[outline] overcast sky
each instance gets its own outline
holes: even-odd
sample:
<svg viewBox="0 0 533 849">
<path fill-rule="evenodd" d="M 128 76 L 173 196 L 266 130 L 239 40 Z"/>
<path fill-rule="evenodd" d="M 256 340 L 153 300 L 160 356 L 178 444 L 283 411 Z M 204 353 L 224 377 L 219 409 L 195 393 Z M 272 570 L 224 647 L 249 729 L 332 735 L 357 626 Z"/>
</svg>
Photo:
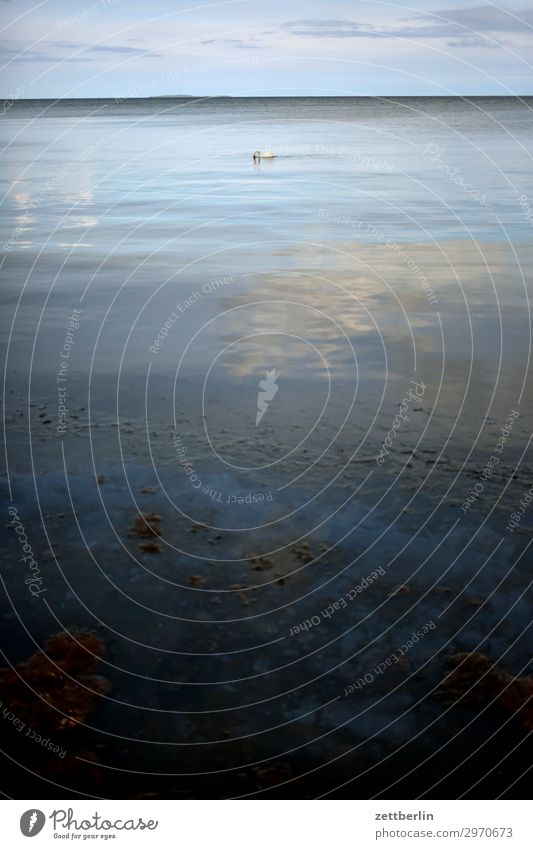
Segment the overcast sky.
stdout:
<svg viewBox="0 0 533 849">
<path fill-rule="evenodd" d="M 533 0 L 520 0 L 520 7 L 462 0 L 419 0 L 412 4 L 374 0 L 234 0 L 198 3 L 183 0 L 0 0 L 3 96 L 46 97 L 117 97 L 180 94 L 291 95 L 533 94 Z"/>
</svg>

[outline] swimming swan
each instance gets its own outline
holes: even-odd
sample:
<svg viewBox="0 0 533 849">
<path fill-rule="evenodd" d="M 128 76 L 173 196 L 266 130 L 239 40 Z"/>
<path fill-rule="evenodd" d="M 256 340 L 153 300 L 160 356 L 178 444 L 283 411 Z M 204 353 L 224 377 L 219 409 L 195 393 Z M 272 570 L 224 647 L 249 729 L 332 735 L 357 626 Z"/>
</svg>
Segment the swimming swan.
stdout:
<svg viewBox="0 0 533 849">
<path fill-rule="evenodd" d="M 277 158 L 277 155 L 271 151 L 267 151 L 263 152 L 256 150 L 253 154 L 253 160 L 256 161 L 262 159 L 270 159 Z"/>
</svg>

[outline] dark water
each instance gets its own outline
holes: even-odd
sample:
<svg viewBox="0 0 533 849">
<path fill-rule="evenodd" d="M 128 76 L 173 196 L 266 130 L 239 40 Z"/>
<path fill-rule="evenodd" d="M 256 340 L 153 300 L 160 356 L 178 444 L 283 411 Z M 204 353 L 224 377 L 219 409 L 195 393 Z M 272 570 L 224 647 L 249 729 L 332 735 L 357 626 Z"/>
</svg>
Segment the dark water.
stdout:
<svg viewBox="0 0 533 849">
<path fill-rule="evenodd" d="M 530 657 L 527 595 L 533 510 L 525 497 L 533 483 L 531 419 L 532 98 L 282 98 L 158 99 L 133 101 L 17 101 L 2 120 L 2 284 L 8 503 L 15 505 L 37 556 L 46 593 L 31 597 L 12 529 L 4 536 L 2 572 L 7 605 L 0 627 L 8 662 L 18 663 L 55 631 L 77 627 L 96 628 L 109 649 L 102 670 L 114 687 L 70 746 L 76 756 L 101 766 L 62 775 L 64 786 L 87 795 L 114 795 L 114 769 L 125 769 L 131 794 L 242 795 L 281 785 L 280 795 L 320 795 L 359 775 L 355 793 L 386 794 L 396 797 L 466 795 L 483 775 L 485 796 L 501 794 L 520 774 L 521 727 L 477 708 L 445 708 L 437 691 L 450 653 L 480 651 L 512 675 L 526 674 Z M 398 665 L 346 697 L 345 689 L 391 656 L 416 630 L 434 625 Z M 130 529 L 138 511 L 160 515 L 159 552 L 145 552 Z M 321 613 L 380 567 L 384 573 L 328 618 Z M 259 383 L 274 369 L 277 389 L 257 424 Z M 253 164 L 251 153 L 271 148 L 279 157 Z M 492 767 L 518 743 L 517 756 L 498 772 Z M 291 635 L 296 625 L 318 615 L 320 624 Z"/>
</svg>

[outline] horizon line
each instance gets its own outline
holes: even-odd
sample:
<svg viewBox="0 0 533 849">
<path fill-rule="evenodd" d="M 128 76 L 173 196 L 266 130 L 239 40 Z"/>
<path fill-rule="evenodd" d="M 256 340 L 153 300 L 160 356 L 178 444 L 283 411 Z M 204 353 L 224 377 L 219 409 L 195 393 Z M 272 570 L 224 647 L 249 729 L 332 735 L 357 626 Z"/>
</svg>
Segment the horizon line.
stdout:
<svg viewBox="0 0 533 849">
<path fill-rule="evenodd" d="M 194 100 L 211 99 L 292 99 L 296 98 L 305 99 L 359 98 L 378 99 L 398 99 L 421 98 L 443 99 L 494 98 L 516 98 L 533 97 L 533 92 L 526 94 L 450 94 L 446 95 L 438 94 L 355 94 L 351 95 L 343 94 L 333 94 L 329 95 L 319 94 L 293 95 L 289 94 L 281 95 L 242 95 L 214 94 L 196 95 L 182 94 L 138 96 L 98 95 L 88 95 L 81 97 L 45 96 L 37 97 L 15 98 L 10 94 L 4 96 L 0 95 L 0 100 L 12 100 L 13 102 L 44 101 L 54 100 L 58 102 L 65 100 L 110 100 L 118 103 L 133 100 L 182 99 Z"/>
</svg>

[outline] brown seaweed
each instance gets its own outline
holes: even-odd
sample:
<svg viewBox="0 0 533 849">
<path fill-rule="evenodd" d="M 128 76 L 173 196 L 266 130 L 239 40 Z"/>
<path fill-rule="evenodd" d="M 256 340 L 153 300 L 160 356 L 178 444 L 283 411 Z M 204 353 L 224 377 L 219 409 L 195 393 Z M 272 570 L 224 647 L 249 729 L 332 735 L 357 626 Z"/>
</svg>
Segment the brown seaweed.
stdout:
<svg viewBox="0 0 533 849">
<path fill-rule="evenodd" d="M 149 541 L 147 542 L 139 544 L 139 548 L 144 551 L 150 553 L 158 553 L 162 551 L 161 546 L 157 543 L 153 541 Z"/>
<path fill-rule="evenodd" d="M 135 519 L 133 525 L 130 529 L 137 537 L 148 538 L 161 535 L 161 528 L 158 523 L 161 517 L 154 512 L 145 514 L 139 513 Z"/>
<path fill-rule="evenodd" d="M 72 633 L 62 632 L 51 636 L 47 641 L 45 651 L 37 651 L 26 660 L 12 668 L 0 668 L 0 684 L 4 697 L 4 704 L 27 723 L 36 728 L 60 731 L 72 728 L 83 721 L 95 709 L 99 695 L 109 691 L 110 685 L 107 679 L 89 672 L 105 654 L 104 643 L 93 633 L 72 631 Z"/>
<path fill-rule="evenodd" d="M 526 731 L 533 730 L 533 676 L 516 678 L 492 663 L 487 656 L 474 652 L 457 654 L 449 657 L 446 663 L 453 668 L 443 681 L 441 693 L 448 702 L 474 705 L 487 706 L 492 703 L 506 713 L 514 716 L 521 724 Z"/>
<path fill-rule="evenodd" d="M 190 586 L 195 587 L 200 586 L 206 583 L 206 579 L 203 576 L 199 575 L 191 575 L 188 577 L 188 581 L 190 585 Z"/>
</svg>

